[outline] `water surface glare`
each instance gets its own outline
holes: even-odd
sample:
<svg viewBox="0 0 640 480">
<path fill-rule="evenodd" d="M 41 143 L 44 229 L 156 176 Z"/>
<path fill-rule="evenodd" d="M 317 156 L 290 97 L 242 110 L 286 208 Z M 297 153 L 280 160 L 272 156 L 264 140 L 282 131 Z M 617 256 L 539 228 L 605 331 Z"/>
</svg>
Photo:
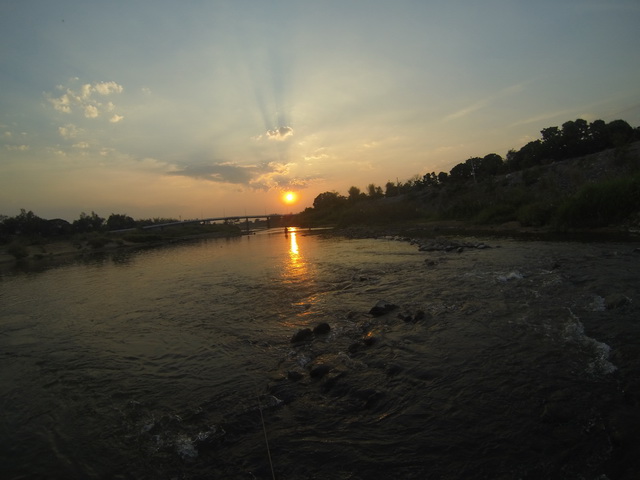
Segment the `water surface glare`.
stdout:
<svg viewBox="0 0 640 480">
<path fill-rule="evenodd" d="M 640 449 L 633 433 L 640 424 L 638 412 L 638 322 L 640 254 L 631 244 L 590 244 L 483 240 L 491 248 L 425 252 L 408 243 L 389 239 L 349 240 L 323 237 L 303 231 L 280 231 L 229 239 L 213 239 L 158 248 L 96 255 L 37 270 L 5 268 L 0 279 L 0 389 L 3 418 L 0 428 L 0 453 L 5 478 L 113 478 L 130 479 L 272 478 L 262 423 L 266 432 L 277 479 L 466 478 L 630 478 L 637 470 Z M 299 330 L 327 322 L 332 330 L 295 344 L 289 340 Z M 381 299 L 398 307 L 379 318 L 368 312 Z"/>
</svg>

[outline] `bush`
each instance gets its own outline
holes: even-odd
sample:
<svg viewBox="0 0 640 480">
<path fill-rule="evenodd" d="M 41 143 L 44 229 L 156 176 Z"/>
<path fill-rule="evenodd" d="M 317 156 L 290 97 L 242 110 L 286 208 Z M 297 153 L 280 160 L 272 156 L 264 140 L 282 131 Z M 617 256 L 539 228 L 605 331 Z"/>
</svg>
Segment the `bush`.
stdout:
<svg viewBox="0 0 640 480">
<path fill-rule="evenodd" d="M 24 245 L 17 243 L 12 243 L 6 248 L 6 252 L 10 255 L 12 255 L 15 259 L 19 260 L 20 259 L 25 258 L 29 255 L 28 250 Z"/>
<path fill-rule="evenodd" d="M 551 223 L 552 216 L 554 211 L 553 205 L 545 202 L 535 202 L 530 204 L 524 205 L 519 208 L 516 213 L 516 218 L 522 226 L 542 226 Z"/>
<path fill-rule="evenodd" d="M 597 184 L 590 184 L 583 187 L 572 197 L 567 200 L 559 207 L 555 223 L 558 227 L 591 228 L 603 227 L 624 220 L 640 210 L 640 175 L 636 176 L 611 180 Z"/>
<path fill-rule="evenodd" d="M 148 243 L 159 242 L 163 240 L 162 236 L 158 234 L 148 233 L 137 233 L 135 234 L 130 234 L 122 236 L 123 240 L 133 243 Z"/>
<path fill-rule="evenodd" d="M 475 222 L 482 224 L 494 224 L 505 223 L 516 219 L 516 215 L 513 206 L 508 204 L 501 204 L 497 205 L 493 205 L 483 209 L 475 218 Z"/>
<path fill-rule="evenodd" d="M 92 236 L 87 239 L 87 244 L 94 249 L 101 248 L 108 244 L 111 241 L 108 238 L 99 236 Z"/>
</svg>

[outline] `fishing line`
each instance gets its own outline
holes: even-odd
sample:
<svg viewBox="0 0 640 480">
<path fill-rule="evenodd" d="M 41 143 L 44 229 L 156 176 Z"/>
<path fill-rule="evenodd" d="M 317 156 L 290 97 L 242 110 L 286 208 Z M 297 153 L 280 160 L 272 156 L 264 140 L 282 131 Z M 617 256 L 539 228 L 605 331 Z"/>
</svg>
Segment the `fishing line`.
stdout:
<svg viewBox="0 0 640 480">
<path fill-rule="evenodd" d="M 261 420 L 264 436 L 269 463 L 273 480 L 276 480 L 270 449 L 268 437 L 265 423 L 262 408 L 262 406 L 259 393 L 256 391 L 257 395 L 258 403 Z"/>
<path fill-rule="evenodd" d="M 258 405 L 264 437 L 267 452 L 272 478 L 273 480 L 277 480 L 276 479 L 270 448 L 266 426 L 264 419 L 262 403 L 261 401 L 257 383 L 254 377 L 250 374 L 248 370 L 245 370 L 250 377 L 254 385 L 255 390 L 258 403 Z"/>
</svg>

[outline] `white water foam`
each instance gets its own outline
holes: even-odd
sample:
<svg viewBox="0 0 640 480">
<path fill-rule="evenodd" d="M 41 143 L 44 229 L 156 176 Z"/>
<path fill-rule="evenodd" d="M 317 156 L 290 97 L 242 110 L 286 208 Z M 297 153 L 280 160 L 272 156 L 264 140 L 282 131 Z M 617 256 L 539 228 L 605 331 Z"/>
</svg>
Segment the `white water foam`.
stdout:
<svg viewBox="0 0 640 480">
<path fill-rule="evenodd" d="M 578 317 L 569 310 L 571 317 L 570 321 L 565 327 L 563 335 L 565 340 L 571 343 L 577 344 L 591 354 L 592 360 L 587 363 L 586 373 L 597 375 L 603 375 L 610 374 L 618 368 L 610 362 L 609 358 L 611 347 L 604 342 L 600 342 L 586 335 L 584 330 L 584 326 Z"/>
</svg>

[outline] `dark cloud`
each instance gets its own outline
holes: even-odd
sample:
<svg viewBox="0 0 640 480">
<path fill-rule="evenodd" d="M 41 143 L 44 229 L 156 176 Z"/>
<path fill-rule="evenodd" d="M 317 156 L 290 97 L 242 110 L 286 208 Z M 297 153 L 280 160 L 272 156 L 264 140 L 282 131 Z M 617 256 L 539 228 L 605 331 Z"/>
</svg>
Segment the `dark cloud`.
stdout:
<svg viewBox="0 0 640 480">
<path fill-rule="evenodd" d="M 273 161 L 266 161 L 256 165 L 244 166 L 223 162 L 205 164 L 201 163 L 182 165 L 169 172 L 169 175 L 186 177 L 220 183 L 225 183 L 243 185 L 255 190 L 264 190 L 288 188 L 305 188 L 311 179 L 292 177 L 289 170 L 290 164 Z"/>
<path fill-rule="evenodd" d="M 266 134 L 268 139 L 281 141 L 293 135 L 293 129 L 288 126 L 282 126 L 272 130 L 268 130 Z"/>
<path fill-rule="evenodd" d="M 214 163 L 212 164 L 196 164 L 183 166 L 182 168 L 168 172 L 169 175 L 182 176 L 206 180 L 214 182 L 238 184 L 249 184 L 255 174 L 250 167 L 246 167 L 225 163 Z"/>
</svg>

